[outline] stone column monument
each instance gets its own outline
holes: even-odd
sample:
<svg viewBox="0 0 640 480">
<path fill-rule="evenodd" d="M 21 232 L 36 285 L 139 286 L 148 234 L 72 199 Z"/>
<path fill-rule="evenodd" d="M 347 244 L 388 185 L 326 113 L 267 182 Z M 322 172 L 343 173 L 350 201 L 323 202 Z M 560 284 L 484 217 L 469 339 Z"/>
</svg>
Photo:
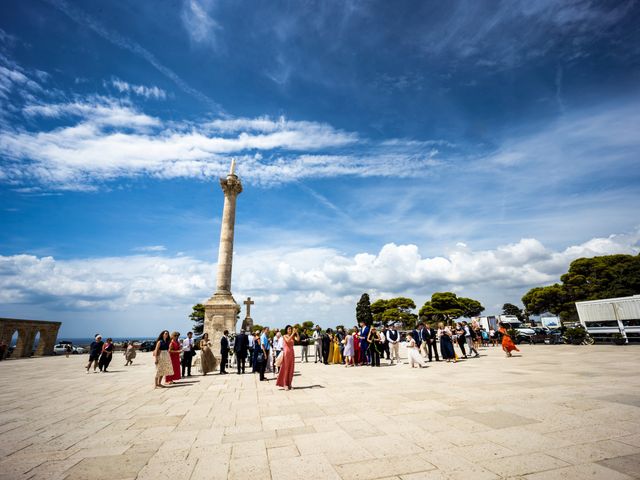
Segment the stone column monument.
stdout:
<svg viewBox="0 0 640 480">
<path fill-rule="evenodd" d="M 204 303 L 205 313 L 204 332 L 209 334 L 214 354 L 219 358 L 220 352 L 220 340 L 225 329 L 235 333 L 236 319 L 241 309 L 233 297 L 231 291 L 231 284 L 233 253 L 236 201 L 237 197 L 242 191 L 242 184 L 235 172 L 235 160 L 232 160 L 231 168 L 227 178 L 220 178 L 220 184 L 224 194 L 224 203 L 219 246 L 216 291 L 211 298 Z"/>
</svg>

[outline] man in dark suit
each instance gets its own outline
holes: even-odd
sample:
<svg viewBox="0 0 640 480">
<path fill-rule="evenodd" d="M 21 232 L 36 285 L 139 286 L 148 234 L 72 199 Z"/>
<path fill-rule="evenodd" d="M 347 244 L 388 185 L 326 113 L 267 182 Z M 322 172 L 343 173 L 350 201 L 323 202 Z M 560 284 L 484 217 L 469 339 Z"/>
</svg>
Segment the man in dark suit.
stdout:
<svg viewBox="0 0 640 480">
<path fill-rule="evenodd" d="M 326 366 L 328 364 L 330 345 L 331 340 L 330 339 L 329 334 L 332 333 L 332 330 L 328 328 L 326 332 L 322 334 L 322 350 L 323 362 Z"/>
<path fill-rule="evenodd" d="M 369 363 L 370 357 L 368 337 L 370 331 L 370 327 L 364 322 L 360 322 L 359 340 L 360 348 L 360 353 L 361 357 L 360 361 L 363 365 L 367 365 Z"/>
<path fill-rule="evenodd" d="M 416 327 L 416 328 L 412 330 L 411 335 L 416 344 L 416 348 L 417 346 L 419 350 L 420 349 L 422 342 L 422 331 L 423 327 L 422 323 L 419 323 Z"/>
<path fill-rule="evenodd" d="M 427 342 L 428 352 L 428 359 L 430 363 L 432 360 L 432 354 L 435 354 L 435 360 L 436 362 L 440 361 L 439 358 L 437 346 L 437 334 L 436 330 L 432 328 L 430 324 L 426 324 L 425 332 L 427 332 L 427 336 L 428 340 Z"/>
<path fill-rule="evenodd" d="M 249 338 L 242 329 L 235 339 L 234 350 L 236 356 L 237 370 L 237 374 L 245 374 L 245 366 L 249 344 Z"/>
<path fill-rule="evenodd" d="M 225 330 L 221 339 L 221 355 L 220 370 L 220 374 L 227 374 L 226 370 L 226 366 L 228 361 L 229 347 L 228 330 Z"/>
</svg>

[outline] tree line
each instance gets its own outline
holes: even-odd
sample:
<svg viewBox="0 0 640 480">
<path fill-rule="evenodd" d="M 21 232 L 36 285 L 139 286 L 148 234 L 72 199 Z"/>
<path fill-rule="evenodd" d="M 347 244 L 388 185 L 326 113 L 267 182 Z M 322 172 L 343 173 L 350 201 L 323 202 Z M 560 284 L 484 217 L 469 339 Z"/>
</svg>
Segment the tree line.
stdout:
<svg viewBox="0 0 640 480">
<path fill-rule="evenodd" d="M 561 282 L 552 285 L 532 288 L 522 298 L 523 309 L 506 302 L 503 307 L 503 314 L 516 316 L 520 321 L 525 320 L 532 314 L 537 315 L 548 312 L 558 316 L 564 321 L 578 321 L 575 301 L 593 300 L 640 294 L 640 255 L 631 255 L 617 254 L 611 255 L 577 259 L 570 264 L 568 271 L 560 277 Z M 371 304 L 369 294 L 363 293 L 356 306 L 356 321 L 370 325 L 374 323 L 379 324 L 401 323 L 405 328 L 413 328 L 420 321 L 449 323 L 459 318 L 478 316 L 486 309 L 478 300 L 458 296 L 452 292 L 436 292 L 424 304 L 416 315 L 416 304 L 411 298 L 401 297 L 386 299 L 379 299 Z M 198 336 L 202 333 L 204 321 L 204 305 L 195 304 L 189 317 L 194 323 L 193 333 Z M 314 326 L 314 322 L 306 321 L 296 325 L 300 331 L 310 332 Z M 254 325 L 254 329 L 261 329 L 261 325 Z"/>
</svg>

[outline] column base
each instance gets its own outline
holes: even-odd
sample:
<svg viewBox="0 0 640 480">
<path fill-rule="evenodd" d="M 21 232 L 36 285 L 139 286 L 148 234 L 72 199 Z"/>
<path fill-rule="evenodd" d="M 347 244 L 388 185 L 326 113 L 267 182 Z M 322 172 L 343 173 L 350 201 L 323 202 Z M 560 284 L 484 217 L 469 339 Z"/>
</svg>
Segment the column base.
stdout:
<svg viewBox="0 0 640 480">
<path fill-rule="evenodd" d="M 235 333 L 237 318 L 240 311 L 240 307 L 235 301 L 231 294 L 223 294 L 217 293 L 204 303 L 205 311 L 205 319 L 203 332 L 208 333 L 214 355 L 219 359 L 220 353 L 220 341 L 224 331 L 227 330 L 231 333 Z"/>
</svg>

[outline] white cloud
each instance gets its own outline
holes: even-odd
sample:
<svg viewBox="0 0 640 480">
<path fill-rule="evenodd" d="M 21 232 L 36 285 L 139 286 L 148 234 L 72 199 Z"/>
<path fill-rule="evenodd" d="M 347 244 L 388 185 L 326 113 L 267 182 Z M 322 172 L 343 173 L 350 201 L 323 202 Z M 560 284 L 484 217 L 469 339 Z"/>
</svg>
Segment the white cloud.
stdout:
<svg viewBox="0 0 640 480">
<path fill-rule="evenodd" d="M 525 239 L 489 250 L 475 251 L 465 245 L 457 245 L 444 256 L 425 257 L 415 245 L 386 244 L 376 253 L 361 253 L 349 256 L 328 248 L 286 248 L 240 251 L 235 256 L 233 289 L 239 302 L 247 294 L 256 301 L 254 320 L 270 317 L 279 323 L 299 321 L 301 315 L 321 320 L 324 324 L 334 325 L 337 319 L 351 311 L 360 294 L 367 290 L 374 299 L 384 295 L 412 296 L 419 305 L 435 291 L 452 290 L 477 298 L 487 305 L 518 300 L 530 287 L 556 282 L 572 260 L 580 257 L 620 253 L 638 254 L 640 250 L 640 230 L 630 234 L 597 238 L 557 251 L 547 248 L 535 239 Z M 151 314 L 155 309 L 204 301 L 213 291 L 215 264 L 187 256 L 166 257 L 150 255 L 66 260 L 28 255 L 0 256 L 0 301 L 4 304 L 23 304 L 36 303 L 54 308 L 86 309 L 103 308 L 120 311 L 144 305 Z"/>
<path fill-rule="evenodd" d="M 222 112 L 222 108 L 216 102 L 200 91 L 192 87 L 172 70 L 164 65 L 149 51 L 137 43 L 113 30 L 109 30 L 102 24 L 94 18 L 75 6 L 70 4 L 63 0 L 45 0 L 50 4 L 80 25 L 88 28 L 100 36 L 114 45 L 130 52 L 134 55 L 146 61 L 162 74 L 175 83 L 180 89 L 207 105 L 215 111 Z"/>
<path fill-rule="evenodd" d="M 121 93 L 131 93 L 149 99 L 149 98 L 158 99 L 165 99 L 167 95 L 165 91 L 156 86 L 147 87 L 149 86 L 131 84 L 117 78 L 111 80 L 110 84 Z"/>
<path fill-rule="evenodd" d="M 149 246 L 145 246 L 139 247 L 134 248 L 134 251 L 143 252 L 162 252 L 167 250 L 165 246 L 161 245 L 153 245 Z"/>
<path fill-rule="evenodd" d="M 222 29 L 220 26 L 210 15 L 208 11 L 212 8 L 213 1 L 184 0 L 181 14 L 181 18 L 183 25 L 191 39 L 197 43 L 203 43 L 216 46 L 216 32 Z"/>
</svg>

